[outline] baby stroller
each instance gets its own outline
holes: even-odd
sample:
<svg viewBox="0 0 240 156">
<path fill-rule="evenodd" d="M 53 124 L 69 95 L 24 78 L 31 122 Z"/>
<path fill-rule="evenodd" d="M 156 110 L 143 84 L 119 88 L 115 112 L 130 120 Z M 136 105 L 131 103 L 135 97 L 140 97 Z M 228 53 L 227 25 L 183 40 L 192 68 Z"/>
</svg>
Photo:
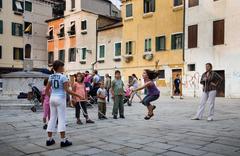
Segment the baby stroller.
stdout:
<svg viewBox="0 0 240 156">
<path fill-rule="evenodd" d="M 32 91 L 28 93 L 28 99 L 33 105 L 31 108 L 32 111 L 35 112 L 37 111 L 37 107 L 39 107 L 41 102 L 41 93 L 39 89 L 31 83 L 29 84 L 28 84 Z"/>
</svg>

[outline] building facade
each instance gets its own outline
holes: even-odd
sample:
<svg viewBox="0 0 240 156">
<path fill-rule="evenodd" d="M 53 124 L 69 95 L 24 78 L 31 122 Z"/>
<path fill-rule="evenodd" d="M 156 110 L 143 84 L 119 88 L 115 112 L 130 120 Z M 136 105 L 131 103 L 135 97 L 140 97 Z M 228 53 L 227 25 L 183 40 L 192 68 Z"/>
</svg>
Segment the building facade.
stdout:
<svg viewBox="0 0 240 156">
<path fill-rule="evenodd" d="M 213 69 L 225 79 L 218 89 L 218 96 L 231 98 L 240 97 L 240 72 L 239 68 L 240 48 L 240 40 L 238 36 L 240 35 L 239 28 L 240 21 L 239 19 L 240 11 L 239 9 L 240 5 L 240 1 L 236 0 L 230 0 L 232 1 L 224 0 L 205 1 L 195 0 L 187 0 L 186 3 L 186 17 L 185 15 L 186 22 L 185 29 L 186 33 L 185 38 L 186 42 L 185 47 L 185 75 L 183 79 L 184 85 L 184 94 L 187 96 L 200 96 L 202 91 L 202 87 L 199 82 L 200 82 L 200 77 L 203 72 L 205 72 L 205 64 L 209 62 L 213 64 Z"/>
<path fill-rule="evenodd" d="M 31 66 L 31 68 L 47 68 L 47 56 L 45 51 L 47 50 L 46 43 L 47 39 L 46 38 L 47 25 L 44 20 L 52 17 L 52 7 L 53 3 L 49 1 L 27 0 L 17 0 L 5 1 L 1 0 L 0 3 L 0 40 L 0 63 L 1 73 L 7 73 L 12 71 L 21 70 L 24 68 L 24 62 L 28 62 L 27 65 Z"/>
<path fill-rule="evenodd" d="M 57 36 L 61 29 L 54 29 L 54 26 L 60 27 L 59 18 L 51 19 L 47 21 L 49 28 L 48 32 L 49 36 L 54 35 L 48 39 L 48 46 L 49 64 L 51 64 L 54 60 L 59 59 L 58 54 L 59 49 L 64 53 L 64 58 L 66 73 L 68 75 L 72 75 L 78 72 L 92 71 L 94 69 L 98 69 L 99 59 L 97 54 L 98 52 L 98 39 L 97 41 L 98 33 L 98 28 L 102 28 L 106 26 L 114 24 L 120 20 L 118 17 L 112 15 L 113 10 L 115 10 L 115 7 L 109 7 L 109 2 L 96 0 L 97 1 L 86 1 L 82 0 L 80 1 L 76 1 L 66 0 L 66 6 L 64 16 L 61 20 L 65 28 L 62 31 L 64 37 Z M 61 48 L 59 48 L 59 39 L 60 37 L 62 41 Z M 98 11 L 100 10 L 104 10 L 104 12 Z M 118 14 L 121 11 L 117 10 Z"/>
<path fill-rule="evenodd" d="M 176 74 L 183 75 L 183 1 L 181 0 L 122 0 L 122 6 L 123 30 L 122 46 L 123 56 L 123 76 L 125 80 L 134 73 L 140 78 L 144 69 L 159 70 L 160 75 L 157 81 L 157 85 L 161 88 L 162 94 L 171 95 L 173 90 L 172 87 L 172 83 L 176 75 Z"/>
</svg>

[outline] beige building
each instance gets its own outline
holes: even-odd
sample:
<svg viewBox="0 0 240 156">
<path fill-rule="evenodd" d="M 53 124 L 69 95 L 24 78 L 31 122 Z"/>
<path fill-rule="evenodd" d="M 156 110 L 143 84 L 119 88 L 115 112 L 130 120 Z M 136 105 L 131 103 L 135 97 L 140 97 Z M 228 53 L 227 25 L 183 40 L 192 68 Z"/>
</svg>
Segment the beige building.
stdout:
<svg viewBox="0 0 240 156">
<path fill-rule="evenodd" d="M 111 75 L 113 78 L 115 70 L 122 70 L 121 66 L 122 56 L 121 58 L 122 52 L 122 26 L 123 28 L 122 22 L 118 22 L 118 23 L 101 28 L 98 29 L 98 54 L 97 52 L 98 63 L 96 64 L 96 68 L 101 76 L 103 76 L 107 73 Z"/>
<path fill-rule="evenodd" d="M 47 39 L 46 38 L 47 25 L 45 22 L 45 20 L 52 17 L 52 5 L 55 4 L 48 0 L 11 0 L 5 1 L 1 0 L 0 3 L 0 54 L 0 74 L 18 70 L 22 70 L 24 67 L 24 62 L 28 62 L 31 67 L 35 69 L 47 68 L 47 57 L 46 53 L 45 53 L 47 49 L 46 44 Z"/>
</svg>

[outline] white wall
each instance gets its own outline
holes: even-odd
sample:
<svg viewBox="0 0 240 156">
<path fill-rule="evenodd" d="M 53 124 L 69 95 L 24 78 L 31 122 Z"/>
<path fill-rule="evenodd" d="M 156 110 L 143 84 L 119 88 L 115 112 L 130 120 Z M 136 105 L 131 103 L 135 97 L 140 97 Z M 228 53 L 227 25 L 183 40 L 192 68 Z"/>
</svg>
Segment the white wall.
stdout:
<svg viewBox="0 0 240 156">
<path fill-rule="evenodd" d="M 199 83 L 200 76 L 205 70 L 205 64 L 209 62 L 213 64 L 214 70 L 225 70 L 225 97 L 240 97 L 240 71 L 239 67 L 240 53 L 240 33 L 239 28 L 240 22 L 239 18 L 240 14 L 240 0 L 223 0 L 215 1 L 209 0 L 202 1 L 199 1 L 199 5 L 188 9 L 188 3 L 186 6 L 186 27 L 185 62 L 184 91 L 184 95 L 189 96 L 193 96 L 195 91 L 196 95 L 200 97 L 202 87 Z M 225 44 L 221 45 L 213 46 L 212 41 L 213 21 L 223 19 L 225 20 Z M 187 44 L 188 40 L 188 25 L 198 24 L 198 47 L 196 48 L 189 49 Z M 187 65 L 192 63 L 196 63 L 196 72 L 191 72 L 187 71 Z"/>
</svg>

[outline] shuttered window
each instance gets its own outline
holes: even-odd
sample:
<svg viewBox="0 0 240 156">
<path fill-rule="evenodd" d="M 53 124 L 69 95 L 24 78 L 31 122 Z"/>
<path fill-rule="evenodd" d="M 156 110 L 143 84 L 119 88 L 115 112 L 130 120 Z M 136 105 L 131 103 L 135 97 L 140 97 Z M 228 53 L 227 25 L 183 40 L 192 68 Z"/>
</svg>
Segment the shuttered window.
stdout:
<svg viewBox="0 0 240 156">
<path fill-rule="evenodd" d="M 177 49 L 182 49 L 183 45 L 183 34 L 181 33 L 179 34 L 175 34 L 171 36 L 171 49 L 174 49 L 172 50 Z"/>
<path fill-rule="evenodd" d="M 188 26 L 188 48 L 196 48 L 197 47 L 198 37 L 198 25 L 190 25 L 192 26 Z"/>
<path fill-rule="evenodd" d="M 23 36 L 23 25 L 18 23 L 12 23 L 12 35 L 15 36 Z"/>
<path fill-rule="evenodd" d="M 16 60 L 23 60 L 23 48 L 18 48 L 14 47 L 13 50 L 13 59 Z"/>
<path fill-rule="evenodd" d="M 2 0 L 0 0 L 0 8 L 2 8 Z"/>
<path fill-rule="evenodd" d="M 68 56 L 69 62 L 76 62 L 76 48 L 70 48 L 69 51 L 69 58 Z"/>
<path fill-rule="evenodd" d="M 3 22 L 4 21 L 0 20 L 0 34 L 3 34 Z"/>
<path fill-rule="evenodd" d="M 62 60 L 60 61 L 65 62 L 65 50 L 59 50 L 59 60 Z"/>
<path fill-rule="evenodd" d="M 166 37 L 164 36 L 159 36 L 161 37 L 156 37 L 156 51 L 164 51 L 166 48 Z"/>
<path fill-rule="evenodd" d="M 132 17 L 133 14 L 132 9 L 132 4 L 127 4 L 126 7 L 126 17 Z"/>
<path fill-rule="evenodd" d="M 2 46 L 0 44 L 0 59 L 2 59 Z"/>
<path fill-rule="evenodd" d="M 199 0 L 189 0 L 189 8 L 192 7 L 200 5 L 199 4 Z"/>
<path fill-rule="evenodd" d="M 32 3 L 28 1 L 25 1 L 25 10 L 31 12 L 32 12 Z"/>
<path fill-rule="evenodd" d="M 52 64 L 54 61 L 54 52 L 48 52 L 48 64 Z"/>
<path fill-rule="evenodd" d="M 219 21 L 214 21 L 213 24 L 213 45 L 219 45 L 224 44 L 224 20 L 217 20 Z"/>
<path fill-rule="evenodd" d="M 144 0 L 144 13 L 155 12 L 155 0 Z"/>
</svg>

